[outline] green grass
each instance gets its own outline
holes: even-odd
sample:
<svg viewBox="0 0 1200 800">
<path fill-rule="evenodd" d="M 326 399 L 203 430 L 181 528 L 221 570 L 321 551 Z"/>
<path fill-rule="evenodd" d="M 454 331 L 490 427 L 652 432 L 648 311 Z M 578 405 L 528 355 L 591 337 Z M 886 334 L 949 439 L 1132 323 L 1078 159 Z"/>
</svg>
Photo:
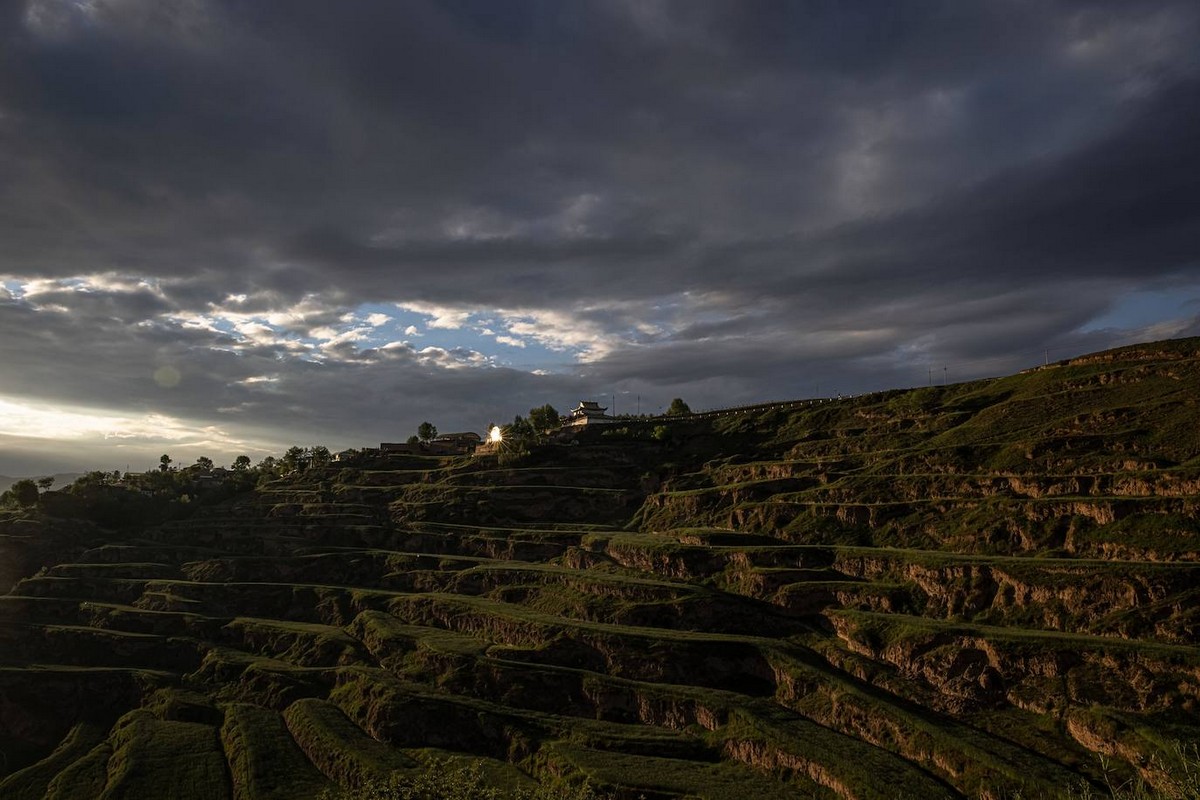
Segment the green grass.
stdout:
<svg viewBox="0 0 1200 800">
<path fill-rule="evenodd" d="M 572 631 L 619 640 L 632 640 L 633 644 L 651 646 L 673 643 L 684 644 L 745 645 L 749 647 L 771 646 L 775 640 L 762 637 L 680 630 L 645 626 L 621 625 L 566 618 L 536 611 L 523 605 L 497 602 L 488 598 L 434 593 L 397 596 L 389 606 L 390 614 L 414 624 L 475 632 L 499 636 L 504 643 L 536 646 L 565 632 Z"/>
<path fill-rule="evenodd" d="M 321 624 L 258 618 L 238 617 L 228 623 L 225 628 L 239 637 L 245 646 L 262 653 L 271 654 L 272 658 L 306 667 L 331 666 L 347 661 L 357 660 L 360 651 L 359 642 L 340 628 Z"/>
<path fill-rule="evenodd" d="M 779 651 L 772 658 L 774 666 L 787 676 L 777 697 L 781 703 L 808 718 L 858 739 L 862 739 L 920 765 L 963 789 L 976 790 L 989 785 L 1014 790 L 1043 789 L 1071 784 L 1079 777 L 1063 765 L 948 716 L 899 698 L 871 683 L 857 681 L 840 672 L 823 669 Z M 767 735 L 771 730 L 752 718 L 745 720 Z M 913 787 L 904 792 L 915 800 L 925 795 Z M 770 712 L 759 715 L 770 720 Z"/>
<path fill-rule="evenodd" d="M 236 703 L 226 707 L 221 736 L 230 770 L 235 797 L 257 800 L 302 800 L 319 796 L 330 784 L 324 775 L 316 769 L 296 743 L 278 712 L 248 704 Z"/>
<path fill-rule="evenodd" d="M 743 707 L 741 728 L 748 725 L 761 732 L 748 740 L 772 743 L 782 759 L 798 752 L 844 782 L 861 783 L 860 791 L 869 791 L 868 787 L 881 784 L 912 786 L 915 797 L 928 796 L 928 786 L 922 791 L 920 773 L 885 751 L 867 746 L 854 738 L 834 733 L 807 720 L 781 712 L 764 701 L 750 701 L 736 693 L 680 687 L 670 687 L 596 675 L 584 675 L 595 687 L 592 691 L 617 697 L 631 693 L 645 698 L 638 703 L 660 704 L 664 710 L 680 704 L 697 704 L 708 708 L 708 718 L 720 719 L 726 712 L 721 709 Z M 626 749 L 630 747 L 630 726 L 592 723 L 579 718 L 568 725 L 574 736 L 585 747 L 607 742 L 603 749 Z M 909 727 L 925 725 L 947 753 L 961 748 L 961 736 L 941 731 L 937 722 L 905 718 Z M 346 694 L 341 701 L 360 709 L 384 701 L 365 687 L 381 681 L 359 671 L 362 693 L 355 693 L 358 699 L 350 702 Z M 837 683 L 837 679 L 811 667 L 803 667 L 808 677 L 804 679 L 831 682 L 838 691 L 844 693 L 851 687 Z M 965 756 L 981 757 L 996 746 L 987 736 L 976 736 L 984 750 L 966 750 Z M 410 684 L 398 687 L 407 704 L 424 691 Z M 475 704 L 481 714 L 512 715 L 514 710 Z M 741 741 L 750 734 L 718 731 L 713 734 L 720 742 L 735 736 Z M 557 727 L 540 714 L 527 712 L 523 715 L 543 726 Z M 1017 772 L 1008 761 L 997 760 L 1001 774 Z M 428 703 L 464 703 L 461 699 L 429 697 Z M 540 665 L 533 669 L 570 672 L 567 668 Z M 645 754 L 662 753 L 666 742 L 652 746 Z M 882 783 L 879 775 L 893 775 Z M 881 706 L 873 713 L 888 712 Z"/>
<path fill-rule="evenodd" d="M 1084 573 L 1117 574 L 1187 574 L 1200 571 L 1197 562 L 1157 561 L 1076 557 L 1044 557 L 1029 555 L 954 552 L 910 547 L 869 547 L 852 545 L 779 543 L 766 545 L 756 542 L 743 545 L 681 542 L 683 538 L 696 538 L 689 529 L 648 533 L 627 533 L 598 535 L 585 540 L 584 545 L 619 552 L 657 554 L 702 559 L 710 556 L 723 564 L 733 557 L 744 557 L 757 566 L 808 568 L 812 565 L 836 566 L 839 561 L 850 559 L 885 560 L 899 565 L 914 564 L 929 567 L 947 567 L 959 565 L 992 566 L 1033 578 L 1040 573 L 1065 575 L 1074 569 Z"/>
<path fill-rule="evenodd" d="M 168 797 L 180 800 L 220 800 L 231 797 L 229 779 L 217 729 L 211 726 L 197 723 L 159 720 L 146 711 L 136 710 L 125 715 L 114 727 L 110 739 L 113 751 L 108 763 L 108 780 L 100 800 L 133 797 Z"/>
<path fill-rule="evenodd" d="M 108 729 L 106 725 L 91 723 L 77 723 L 50 755 L 36 763 L 9 776 L 0 782 L 0 796 L 10 800 L 41 800 L 50 782 L 61 772 L 86 755 L 104 739 Z"/>
<path fill-rule="evenodd" d="M 418 763 L 397 750 L 370 737 L 346 717 L 338 707 L 325 701 L 310 698 L 296 701 L 284 713 L 283 717 L 294 740 L 309 760 L 327 777 L 340 784 L 353 787 L 360 786 L 372 780 L 385 780 L 392 771 L 413 769 Z"/>
<path fill-rule="evenodd" d="M 430 627 L 405 624 L 392 615 L 377 611 L 363 611 L 348 627 L 361 642 L 378 658 L 383 659 L 408 653 L 420 647 L 433 652 L 455 656 L 468 656 L 481 655 L 490 645 L 470 635 Z"/>
<path fill-rule="evenodd" d="M 76 798 L 99 797 L 103 791 L 107 782 L 107 767 L 113 752 L 112 746 L 106 741 L 97 745 L 78 759 L 63 768 L 48 784 L 42 800 L 76 800 Z"/>
<path fill-rule="evenodd" d="M 1005 642 L 1017 645 L 1032 645 L 1043 649 L 1058 650 L 1135 654 L 1181 665 L 1200 665 L 1200 647 L 1170 644 L 1149 640 L 1140 640 L 1080 634 L 1061 631 L 1009 627 L 931 619 L 923 617 L 852 610 L 834 610 L 827 612 L 830 616 L 846 619 L 852 622 L 857 630 L 886 642 L 894 642 L 918 637 L 943 636 L 984 639 L 990 642 Z"/>
<path fill-rule="evenodd" d="M 456 773 L 477 774 L 480 778 L 476 790 L 491 788 L 499 792 L 532 791 L 538 784 L 524 771 L 505 761 L 443 749 L 430 747 L 404 750 L 405 754 L 417 761 L 423 768 L 423 774 L 452 775 Z"/>
<path fill-rule="evenodd" d="M 825 789 L 802 773 L 788 772 L 781 781 L 740 765 L 725 763 L 707 763 L 594 750 L 562 742 L 547 745 L 539 755 L 549 769 L 569 771 L 604 789 L 621 790 L 625 796 L 682 796 L 716 800 L 744 800 L 748 798 L 767 800 L 797 800 L 813 798 L 836 798 L 838 794 Z"/>
<path fill-rule="evenodd" d="M 394 773 L 386 780 L 374 780 L 355 790 L 332 791 L 323 796 L 321 800 L 618 800 L 613 795 L 597 792 L 587 785 L 573 786 L 555 781 L 547 785 L 521 785 L 514 787 L 507 785 L 510 779 L 504 770 L 495 768 L 497 762 L 451 755 L 439 761 L 428 764 L 427 768 L 415 774 Z"/>
</svg>

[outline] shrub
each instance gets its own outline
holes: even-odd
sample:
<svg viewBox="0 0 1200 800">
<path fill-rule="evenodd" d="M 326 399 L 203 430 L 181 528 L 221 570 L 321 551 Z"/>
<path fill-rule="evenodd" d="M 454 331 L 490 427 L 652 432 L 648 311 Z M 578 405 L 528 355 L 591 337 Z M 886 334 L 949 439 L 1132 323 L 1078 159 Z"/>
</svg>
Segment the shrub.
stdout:
<svg viewBox="0 0 1200 800">
<path fill-rule="evenodd" d="M 1150 786 L 1140 777 L 1123 782 L 1115 782 L 1106 767 L 1105 774 L 1105 789 L 1099 790 L 1086 786 L 1071 790 L 1068 796 L 1069 800 L 1200 800 L 1200 744 L 1192 743 L 1173 742 L 1165 752 L 1151 757 L 1150 766 L 1160 777 L 1156 786 Z"/>
<path fill-rule="evenodd" d="M 497 455 L 497 464 L 501 467 L 510 467 L 519 465 L 527 460 L 531 456 L 531 451 L 523 441 L 518 444 L 502 447 Z"/>
</svg>

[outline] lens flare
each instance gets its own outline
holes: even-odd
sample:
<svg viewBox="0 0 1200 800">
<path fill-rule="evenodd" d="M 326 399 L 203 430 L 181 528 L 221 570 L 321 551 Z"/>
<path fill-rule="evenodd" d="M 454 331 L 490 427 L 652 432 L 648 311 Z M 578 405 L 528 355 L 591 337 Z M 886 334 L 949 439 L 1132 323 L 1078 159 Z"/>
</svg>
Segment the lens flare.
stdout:
<svg viewBox="0 0 1200 800">
<path fill-rule="evenodd" d="M 489 440 L 493 443 L 499 443 L 503 440 L 502 429 L 498 426 L 493 426 L 489 432 Z"/>
<path fill-rule="evenodd" d="M 173 388 L 179 385 L 182 376 L 178 369 L 172 366 L 168 365 L 159 368 L 155 371 L 153 376 L 156 383 L 163 388 Z"/>
</svg>

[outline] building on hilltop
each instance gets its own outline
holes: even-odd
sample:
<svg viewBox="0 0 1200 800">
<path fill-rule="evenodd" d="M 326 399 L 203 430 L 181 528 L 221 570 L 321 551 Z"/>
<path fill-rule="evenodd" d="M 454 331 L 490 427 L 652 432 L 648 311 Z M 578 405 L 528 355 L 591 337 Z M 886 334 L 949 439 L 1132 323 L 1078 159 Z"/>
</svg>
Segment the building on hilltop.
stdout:
<svg viewBox="0 0 1200 800">
<path fill-rule="evenodd" d="M 431 440 L 430 444 L 457 449 L 467 454 L 482 442 L 482 436 L 476 432 L 469 432 L 449 433 L 439 434 Z"/>
<path fill-rule="evenodd" d="M 381 442 L 378 449 L 380 454 L 385 457 L 389 457 L 401 455 L 421 455 L 422 451 L 420 443 L 416 442 L 412 443 Z"/>
<path fill-rule="evenodd" d="M 610 423 L 615 422 L 615 418 L 606 414 L 607 407 L 602 407 L 595 401 L 580 401 L 579 405 L 568 414 L 563 420 L 564 426 L 584 426 L 594 424 Z"/>
<path fill-rule="evenodd" d="M 454 433 L 440 434 L 428 442 L 400 443 L 381 443 L 380 452 L 385 456 L 414 455 L 430 455 L 441 456 L 470 455 L 481 441 L 481 436 L 474 432 Z"/>
</svg>

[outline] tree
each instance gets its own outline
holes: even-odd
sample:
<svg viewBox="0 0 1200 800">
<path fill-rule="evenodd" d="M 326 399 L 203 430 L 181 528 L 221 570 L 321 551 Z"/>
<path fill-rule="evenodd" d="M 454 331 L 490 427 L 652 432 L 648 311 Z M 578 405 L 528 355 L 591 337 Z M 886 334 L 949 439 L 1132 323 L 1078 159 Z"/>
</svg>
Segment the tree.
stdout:
<svg viewBox="0 0 1200 800">
<path fill-rule="evenodd" d="M 278 463 L 287 471 L 292 471 L 298 468 L 301 460 L 305 454 L 303 448 L 296 446 L 291 446 L 284 454 Z"/>
<path fill-rule="evenodd" d="M 417 434 L 422 441 L 429 441 L 433 439 L 437 436 L 438 431 L 437 427 L 425 420 L 417 429 Z"/>
<path fill-rule="evenodd" d="M 232 464 L 233 469 L 238 472 L 245 472 L 251 467 L 251 459 L 246 455 L 239 455 L 234 460 Z"/>
<path fill-rule="evenodd" d="M 10 488 L 12 495 L 16 500 L 18 504 L 24 507 L 31 507 L 37 505 L 39 493 L 38 486 L 32 479 L 22 479 L 14 483 Z"/>
<path fill-rule="evenodd" d="M 407 444 L 412 445 L 418 444 L 420 441 L 420 437 L 415 434 L 408 437 L 406 441 Z"/>
<path fill-rule="evenodd" d="M 72 484 L 72 488 L 77 488 L 81 490 L 107 486 L 112 482 L 111 473 L 99 470 L 94 470 L 88 472 L 81 476 Z"/>
<path fill-rule="evenodd" d="M 673 399 L 666 413 L 669 416 L 681 416 L 691 414 L 691 410 L 687 403 L 678 397 Z"/>
<path fill-rule="evenodd" d="M 542 406 L 530 409 L 528 417 L 529 422 L 535 431 L 540 433 L 558 428 L 560 424 L 559 414 L 555 408 L 550 404 L 546 404 Z"/>
<path fill-rule="evenodd" d="M 170 465 L 172 462 L 171 456 L 164 454 L 160 458 L 160 466 L 159 468 L 160 472 L 166 472 L 170 469 Z"/>
<path fill-rule="evenodd" d="M 313 465 L 322 465 L 327 464 L 332 460 L 332 456 L 328 448 L 322 445 L 313 446 L 310 450 Z"/>
<path fill-rule="evenodd" d="M 197 459 L 195 466 L 196 468 L 205 473 L 211 472 L 214 467 L 214 463 L 210 457 L 202 456 Z"/>
<path fill-rule="evenodd" d="M 526 418 L 516 415 L 512 423 L 503 431 L 506 438 L 519 438 L 531 436 L 535 433 L 534 428 Z"/>
<path fill-rule="evenodd" d="M 48 491 L 55 481 L 54 476 L 47 476 L 36 479 L 37 486 L 43 491 Z"/>
</svg>

